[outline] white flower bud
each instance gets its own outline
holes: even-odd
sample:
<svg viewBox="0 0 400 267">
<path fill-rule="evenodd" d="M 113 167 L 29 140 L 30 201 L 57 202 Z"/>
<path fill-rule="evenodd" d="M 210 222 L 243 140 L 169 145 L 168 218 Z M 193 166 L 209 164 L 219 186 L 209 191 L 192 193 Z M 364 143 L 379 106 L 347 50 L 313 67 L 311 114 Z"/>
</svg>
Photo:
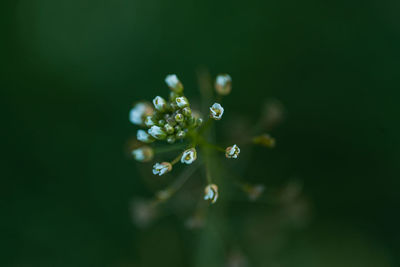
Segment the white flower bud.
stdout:
<svg viewBox="0 0 400 267">
<path fill-rule="evenodd" d="M 154 140 L 145 130 L 139 129 L 137 132 L 137 139 L 142 142 L 146 143 L 150 143 L 154 141 Z"/>
<path fill-rule="evenodd" d="M 159 96 L 156 96 L 153 100 L 153 104 L 156 110 L 157 109 L 159 111 L 165 111 L 166 107 L 167 107 L 167 103 L 166 100 Z"/>
<path fill-rule="evenodd" d="M 129 118 L 130 122 L 136 125 L 142 125 L 143 123 L 144 118 L 147 116 L 152 115 L 153 111 L 153 109 L 149 103 L 144 102 L 140 102 L 136 104 L 135 104 L 129 113 Z"/>
<path fill-rule="evenodd" d="M 227 158 L 232 158 L 236 159 L 238 156 L 240 152 L 240 148 L 235 144 L 233 146 L 226 148 L 226 152 L 225 154 Z"/>
<path fill-rule="evenodd" d="M 181 108 L 187 107 L 189 104 L 188 99 L 186 97 L 182 96 L 183 97 L 177 97 L 176 100 L 175 100 L 178 107 Z"/>
<path fill-rule="evenodd" d="M 165 81 L 169 88 L 175 92 L 178 93 L 182 92 L 183 88 L 183 86 L 181 82 L 179 80 L 175 74 L 171 74 L 166 76 Z"/>
<path fill-rule="evenodd" d="M 161 127 L 155 125 L 151 127 L 148 131 L 149 134 L 156 139 L 160 140 L 165 139 L 166 135 L 166 134 L 162 129 Z"/>
<path fill-rule="evenodd" d="M 210 200 L 213 205 L 217 200 L 218 198 L 218 189 L 217 185 L 213 184 L 210 184 L 205 187 L 205 193 L 204 200 Z"/>
<path fill-rule="evenodd" d="M 181 159 L 181 163 L 190 164 L 194 162 L 197 158 L 197 153 L 195 148 L 190 148 L 192 149 L 185 150 L 182 155 Z"/>
<path fill-rule="evenodd" d="M 166 162 L 161 162 L 163 163 L 156 163 L 153 167 L 153 173 L 154 175 L 158 175 L 160 176 L 172 170 L 172 165 L 170 163 Z"/>
<path fill-rule="evenodd" d="M 220 120 L 221 119 L 224 112 L 224 110 L 222 106 L 218 103 L 214 103 L 210 108 L 210 117 L 216 120 Z"/>
<path fill-rule="evenodd" d="M 132 154 L 135 159 L 136 160 L 140 162 L 147 162 L 153 159 L 154 153 L 153 149 L 147 146 L 144 146 L 133 150 L 132 153 Z"/>
<path fill-rule="evenodd" d="M 147 127 L 151 127 L 151 126 L 155 125 L 154 120 L 153 122 L 152 116 L 147 116 L 145 119 L 144 123 Z"/>
<path fill-rule="evenodd" d="M 223 95 L 227 95 L 230 93 L 231 89 L 231 85 L 232 81 L 231 77 L 227 74 L 222 74 L 217 76 L 215 84 L 215 88 L 218 94 Z"/>
</svg>

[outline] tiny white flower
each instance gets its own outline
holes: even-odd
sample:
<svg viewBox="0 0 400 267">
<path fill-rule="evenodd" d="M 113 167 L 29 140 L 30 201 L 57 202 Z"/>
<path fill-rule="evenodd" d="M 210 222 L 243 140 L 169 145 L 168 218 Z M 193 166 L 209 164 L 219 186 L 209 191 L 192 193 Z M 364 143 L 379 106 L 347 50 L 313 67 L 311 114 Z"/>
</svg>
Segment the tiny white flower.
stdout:
<svg viewBox="0 0 400 267">
<path fill-rule="evenodd" d="M 146 143 L 150 143 L 154 141 L 154 140 L 145 130 L 139 129 L 137 132 L 137 139 L 142 142 Z"/>
<path fill-rule="evenodd" d="M 156 163 L 153 167 L 153 173 L 154 175 L 158 175 L 160 176 L 172 170 L 172 165 L 170 163 L 166 162 L 161 162 L 163 163 Z"/>
<path fill-rule="evenodd" d="M 129 118 L 130 122 L 134 124 L 139 125 L 143 124 L 143 120 L 145 116 L 151 115 L 153 113 L 153 109 L 152 108 L 148 103 L 140 102 L 139 102 L 130 110 L 129 114 Z"/>
<path fill-rule="evenodd" d="M 136 161 L 145 162 L 150 161 L 153 157 L 154 153 L 153 149 L 147 146 L 144 146 L 133 150 L 132 153 L 132 154 Z"/>
<path fill-rule="evenodd" d="M 218 103 L 214 103 L 210 108 L 210 117 L 216 120 L 220 120 L 221 119 L 224 112 L 224 108 Z"/>
<path fill-rule="evenodd" d="M 190 148 L 192 149 L 185 150 L 182 155 L 181 159 L 181 163 L 190 164 L 194 162 L 197 158 L 197 153 L 195 148 Z"/>
<path fill-rule="evenodd" d="M 204 200 L 210 200 L 213 205 L 217 200 L 218 198 L 218 189 L 217 185 L 213 184 L 210 184 L 205 187 L 205 193 Z"/>
<path fill-rule="evenodd" d="M 231 90 L 231 86 L 232 80 L 229 74 L 221 74 L 217 76 L 215 84 L 216 91 L 221 95 L 227 95 L 229 94 Z"/>
<path fill-rule="evenodd" d="M 169 88 L 174 91 L 178 93 L 182 92 L 183 88 L 182 84 L 179 80 L 177 76 L 175 74 L 171 74 L 166 76 L 165 81 Z"/>
<path fill-rule="evenodd" d="M 164 111 L 166 109 L 167 105 L 167 104 L 166 100 L 159 96 L 156 96 L 153 100 L 153 104 L 155 108 L 156 109 L 160 111 Z"/>
<path fill-rule="evenodd" d="M 233 146 L 226 148 L 226 152 L 225 154 L 227 158 L 232 158 L 236 159 L 238 156 L 240 152 L 240 148 L 235 144 Z"/>
<path fill-rule="evenodd" d="M 147 116 L 144 122 L 144 123 L 147 127 L 151 127 L 151 126 L 155 125 L 154 120 L 153 122 L 152 116 Z"/>
<path fill-rule="evenodd" d="M 165 138 L 166 137 L 166 133 L 163 131 L 161 127 L 154 125 L 148 130 L 148 132 L 149 134 L 156 139 L 159 139 L 160 140 Z"/>
<path fill-rule="evenodd" d="M 187 107 L 189 104 L 188 99 L 186 97 L 182 96 L 183 97 L 177 97 L 176 100 L 175 100 L 178 107 L 181 108 Z"/>
</svg>

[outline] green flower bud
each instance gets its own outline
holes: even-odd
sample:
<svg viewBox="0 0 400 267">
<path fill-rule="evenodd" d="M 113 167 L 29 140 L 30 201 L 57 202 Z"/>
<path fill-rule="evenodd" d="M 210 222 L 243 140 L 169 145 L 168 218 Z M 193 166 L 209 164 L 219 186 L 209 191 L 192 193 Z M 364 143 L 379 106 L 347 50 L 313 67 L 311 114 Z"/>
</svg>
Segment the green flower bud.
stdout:
<svg viewBox="0 0 400 267">
<path fill-rule="evenodd" d="M 202 125 L 203 123 L 203 119 L 201 118 L 197 118 L 196 121 L 196 126 L 198 127 Z"/>
<path fill-rule="evenodd" d="M 183 122 L 184 118 L 184 117 L 181 113 L 177 113 L 175 116 L 176 123 L 177 122 Z"/>
<path fill-rule="evenodd" d="M 182 130 L 182 128 L 178 125 L 177 124 L 174 128 L 176 132 L 178 132 Z"/>
<path fill-rule="evenodd" d="M 187 117 L 190 117 L 192 113 L 191 109 L 188 107 L 186 107 L 182 109 L 182 114 Z"/>
<path fill-rule="evenodd" d="M 186 134 L 187 133 L 183 131 L 179 131 L 176 135 L 176 136 L 178 139 L 182 139 L 185 138 Z"/>
<path fill-rule="evenodd" d="M 161 120 L 158 121 L 158 125 L 160 126 L 164 126 L 166 123 L 166 121 L 161 119 Z"/>
<path fill-rule="evenodd" d="M 174 128 L 170 125 L 169 124 L 165 124 L 164 127 L 165 132 L 168 134 L 172 134 L 174 132 Z"/>
<path fill-rule="evenodd" d="M 173 116 L 171 116 L 167 119 L 167 123 L 173 127 L 177 124 Z"/>
<path fill-rule="evenodd" d="M 171 144 L 175 143 L 176 139 L 175 136 L 171 135 L 167 137 L 167 142 Z"/>
</svg>

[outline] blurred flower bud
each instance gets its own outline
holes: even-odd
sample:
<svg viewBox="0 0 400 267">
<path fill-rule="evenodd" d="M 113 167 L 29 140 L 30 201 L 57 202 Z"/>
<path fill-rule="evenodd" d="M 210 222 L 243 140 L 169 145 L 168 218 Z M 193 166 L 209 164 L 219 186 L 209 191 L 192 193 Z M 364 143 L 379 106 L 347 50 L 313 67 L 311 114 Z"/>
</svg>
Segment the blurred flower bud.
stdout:
<svg viewBox="0 0 400 267">
<path fill-rule="evenodd" d="M 175 143 L 176 139 L 174 135 L 171 135 L 167 137 L 167 141 L 170 145 L 171 144 Z"/>
<path fill-rule="evenodd" d="M 283 104 L 279 101 L 275 99 L 270 99 L 265 102 L 265 103 L 261 113 L 261 122 L 264 129 L 269 129 L 273 128 L 279 124 L 284 119 L 285 115 L 285 110 Z"/>
<path fill-rule="evenodd" d="M 184 131 L 179 131 L 176 135 L 176 136 L 178 139 L 182 139 L 185 138 L 186 134 Z"/>
<path fill-rule="evenodd" d="M 197 118 L 196 121 L 196 125 L 197 127 L 202 125 L 203 123 L 203 119 L 201 118 Z"/>
<path fill-rule="evenodd" d="M 214 103 L 210 108 L 210 117 L 216 120 L 220 120 L 221 119 L 224 112 L 224 110 L 222 106 L 218 103 Z"/>
<path fill-rule="evenodd" d="M 168 162 L 164 162 L 160 163 L 156 163 L 153 167 L 153 173 L 154 175 L 158 175 L 160 176 L 172 170 L 172 165 Z"/>
<path fill-rule="evenodd" d="M 171 197 L 171 191 L 167 190 L 162 190 L 156 193 L 156 195 L 157 199 L 161 201 L 164 201 Z"/>
<path fill-rule="evenodd" d="M 156 207 L 151 201 L 141 200 L 136 200 L 131 202 L 131 214 L 133 222 L 133 223 L 139 227 L 143 228 L 149 225 L 157 216 L 157 211 Z"/>
<path fill-rule="evenodd" d="M 181 93 L 183 90 L 183 86 L 181 82 L 179 80 L 175 74 L 171 74 L 166 76 L 165 81 L 169 88 L 173 91 L 177 93 Z"/>
<path fill-rule="evenodd" d="M 176 133 L 177 132 L 178 132 L 182 130 L 181 126 L 177 125 L 174 127 Z"/>
<path fill-rule="evenodd" d="M 189 164 L 193 163 L 197 158 L 197 153 L 195 148 L 190 148 L 192 149 L 185 150 L 182 155 L 181 160 L 182 163 Z"/>
<path fill-rule="evenodd" d="M 266 134 L 264 134 L 253 138 L 253 143 L 256 144 L 271 148 L 275 146 L 276 143 L 274 138 L 270 137 L 270 135 Z"/>
<path fill-rule="evenodd" d="M 205 193 L 204 200 L 211 200 L 209 201 L 213 204 L 217 201 L 218 197 L 218 189 L 217 185 L 213 184 L 210 184 L 205 187 Z"/>
<path fill-rule="evenodd" d="M 129 118 L 130 122 L 136 125 L 142 125 L 146 117 L 152 115 L 154 111 L 150 104 L 146 102 L 138 102 L 140 103 L 136 103 L 130 111 L 129 114 Z"/>
<path fill-rule="evenodd" d="M 154 141 L 154 138 L 149 135 L 145 130 L 139 129 L 137 132 L 137 139 L 142 142 L 146 143 L 150 143 Z"/>
<path fill-rule="evenodd" d="M 156 139 L 161 140 L 165 139 L 166 138 L 166 134 L 162 129 L 161 127 L 155 125 L 151 127 L 148 131 L 148 133 Z"/>
<path fill-rule="evenodd" d="M 225 153 L 226 158 L 232 158 L 236 159 L 238 156 L 240 152 L 240 148 L 235 144 L 233 146 L 229 147 L 226 148 Z"/>
<path fill-rule="evenodd" d="M 189 102 L 187 98 L 183 96 L 181 97 L 177 97 L 175 101 L 176 101 L 176 103 L 179 108 L 183 108 L 189 106 Z"/>
<path fill-rule="evenodd" d="M 187 117 L 190 117 L 192 113 L 191 109 L 188 107 L 186 107 L 182 109 L 182 114 Z"/>
<path fill-rule="evenodd" d="M 223 95 L 227 95 L 231 92 L 232 84 L 232 80 L 229 74 L 221 74 L 217 76 L 215 83 L 215 88 L 218 94 Z"/>
<path fill-rule="evenodd" d="M 153 100 L 153 104 L 156 110 L 160 111 L 161 112 L 165 111 L 167 107 L 167 103 L 166 100 L 159 96 L 156 96 Z"/>
<path fill-rule="evenodd" d="M 258 185 L 246 185 L 245 184 L 244 189 L 248 195 L 249 199 L 252 201 L 256 201 L 261 195 L 265 190 L 265 186 L 260 184 L 256 184 Z"/>
<path fill-rule="evenodd" d="M 143 146 L 136 149 L 132 150 L 132 154 L 135 159 L 136 160 L 140 162 L 147 162 L 153 159 L 154 153 L 153 149 L 147 146 Z"/>
</svg>

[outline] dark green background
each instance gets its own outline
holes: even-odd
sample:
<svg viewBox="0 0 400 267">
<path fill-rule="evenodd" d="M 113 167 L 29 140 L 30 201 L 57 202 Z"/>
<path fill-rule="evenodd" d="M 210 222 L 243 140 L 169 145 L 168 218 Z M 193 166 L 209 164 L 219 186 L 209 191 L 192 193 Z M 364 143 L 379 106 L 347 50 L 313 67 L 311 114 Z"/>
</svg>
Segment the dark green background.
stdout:
<svg viewBox="0 0 400 267">
<path fill-rule="evenodd" d="M 313 205 L 313 217 L 308 227 L 289 235 L 287 244 L 274 254 L 262 253 L 262 241 L 242 244 L 252 266 L 400 266 L 399 173 L 399 86 L 400 26 L 398 1 L 357 1 L 289 0 L 256 1 L 74 0 L 66 1 L 44 0 L 3 2 L 1 53 L 2 147 L 0 199 L 0 266 L 221 266 L 221 247 L 207 230 L 192 232 L 183 227 L 181 219 L 170 215 L 144 231 L 132 224 L 129 212 L 129 201 L 136 196 L 148 197 L 152 194 L 144 184 L 135 164 L 124 155 L 124 144 L 137 130 L 128 121 L 128 111 L 132 102 L 168 92 L 162 80 L 169 73 L 177 73 L 184 83 L 188 96 L 196 97 L 196 71 L 200 65 L 207 67 L 213 75 L 223 72 L 230 73 L 234 81 L 233 93 L 224 102 L 225 109 L 255 120 L 265 99 L 271 97 L 279 99 L 286 108 L 287 119 L 273 134 L 280 144 L 263 159 L 264 153 L 257 151 L 257 163 L 249 173 L 265 172 L 265 183 L 297 177 L 304 182 L 305 192 Z M 231 215 L 223 222 L 239 233 L 251 228 L 257 232 L 260 240 L 269 240 L 271 236 L 261 223 L 239 224 L 243 217 L 258 218 L 267 211 L 257 205 L 248 205 L 235 213 L 231 204 Z"/>
</svg>

